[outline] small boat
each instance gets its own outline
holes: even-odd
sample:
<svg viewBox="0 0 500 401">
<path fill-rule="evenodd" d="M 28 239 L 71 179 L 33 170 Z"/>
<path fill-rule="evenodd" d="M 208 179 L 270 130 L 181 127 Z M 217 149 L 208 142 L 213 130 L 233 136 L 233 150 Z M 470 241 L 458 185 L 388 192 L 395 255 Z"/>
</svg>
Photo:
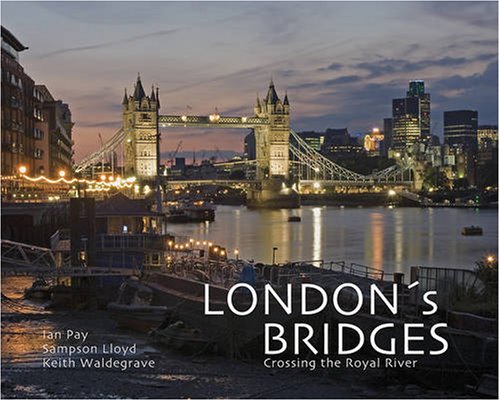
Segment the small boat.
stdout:
<svg viewBox="0 0 500 401">
<path fill-rule="evenodd" d="M 151 337 L 159 343 L 168 347 L 169 348 L 190 353 L 196 354 L 211 350 L 213 348 L 213 344 L 206 338 L 202 334 L 198 329 L 187 326 L 183 321 L 176 321 L 176 322 L 165 327 L 159 326 L 161 327 L 150 332 Z"/>
<path fill-rule="evenodd" d="M 110 312 L 113 319 L 117 322 L 119 326 L 125 328 L 140 332 L 146 333 L 162 324 L 170 315 L 168 306 L 151 305 L 153 294 L 151 289 L 139 282 L 137 278 L 133 277 L 122 284 L 119 290 L 118 298 L 116 302 L 112 302 L 107 305 L 107 308 Z"/>
<path fill-rule="evenodd" d="M 194 222 L 215 221 L 215 209 L 212 205 L 208 204 L 203 201 L 195 201 L 191 203 L 186 202 L 181 204 L 169 207 L 167 213 L 167 221 L 174 223 L 185 223 Z"/>
<path fill-rule="evenodd" d="M 51 287 L 43 278 L 39 278 L 35 280 L 30 288 L 26 288 L 24 292 L 26 298 L 34 300 L 47 300 L 51 298 Z"/>
<path fill-rule="evenodd" d="M 288 219 L 289 222 L 301 222 L 301 217 L 299 216 L 289 216 Z"/>
<path fill-rule="evenodd" d="M 461 232 L 462 235 L 467 236 L 479 236 L 483 235 L 483 230 L 481 227 L 477 226 L 471 226 L 467 227 L 464 227 Z"/>
</svg>

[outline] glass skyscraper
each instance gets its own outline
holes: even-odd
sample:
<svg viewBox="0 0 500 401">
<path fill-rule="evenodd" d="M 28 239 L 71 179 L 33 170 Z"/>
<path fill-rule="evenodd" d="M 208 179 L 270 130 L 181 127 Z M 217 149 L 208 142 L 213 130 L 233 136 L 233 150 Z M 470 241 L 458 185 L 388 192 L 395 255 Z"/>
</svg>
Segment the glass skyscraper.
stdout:
<svg viewBox="0 0 500 401">
<path fill-rule="evenodd" d="M 418 80 L 410 81 L 408 90 L 405 98 L 393 99 L 393 107 L 392 148 L 395 150 L 404 150 L 421 139 L 427 140 L 431 138 L 430 127 L 430 94 L 425 93 L 425 86 L 424 81 Z"/>
<path fill-rule="evenodd" d="M 462 146 L 469 150 L 477 150 L 478 138 L 477 134 L 478 128 L 478 112 L 473 110 L 457 110 L 453 111 L 444 111 L 444 143 L 451 146 Z"/>
</svg>

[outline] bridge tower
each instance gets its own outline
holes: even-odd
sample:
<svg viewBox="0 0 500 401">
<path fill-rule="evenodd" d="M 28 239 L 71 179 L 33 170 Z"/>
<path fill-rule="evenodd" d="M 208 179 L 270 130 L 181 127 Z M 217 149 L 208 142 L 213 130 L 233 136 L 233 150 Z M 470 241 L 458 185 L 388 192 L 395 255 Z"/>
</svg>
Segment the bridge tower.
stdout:
<svg viewBox="0 0 500 401">
<path fill-rule="evenodd" d="M 158 88 L 152 88 L 150 96 L 147 96 L 141 82 L 140 76 L 138 76 L 133 95 L 127 96 L 126 88 L 122 103 L 123 121 L 123 128 L 125 133 L 124 148 L 124 162 L 125 174 L 128 176 L 136 176 L 138 180 L 145 181 L 150 181 L 157 176 L 157 146 L 158 136 L 157 125 L 158 111 L 160 107 L 158 93 Z"/>
<path fill-rule="evenodd" d="M 255 116 L 268 119 L 268 124 L 264 126 L 258 126 L 254 128 L 256 148 L 256 179 L 260 184 L 247 192 L 247 206 L 252 207 L 298 207 L 300 203 L 299 194 L 290 188 L 289 175 L 289 160 L 290 108 L 287 93 L 282 102 L 278 96 L 273 82 L 271 79 L 266 97 L 261 101 L 257 98 L 254 110 Z"/>
<path fill-rule="evenodd" d="M 290 121 L 289 117 L 290 108 L 288 98 L 286 93 L 283 102 L 282 102 L 277 95 L 273 81 L 271 80 L 266 97 L 261 102 L 257 96 L 256 104 L 254 110 L 256 116 L 268 119 L 270 125 L 263 127 L 257 127 L 254 129 L 255 133 L 257 169 L 257 179 L 262 180 L 268 178 L 281 178 L 284 180 L 288 179 L 289 171 L 289 141 Z"/>
</svg>

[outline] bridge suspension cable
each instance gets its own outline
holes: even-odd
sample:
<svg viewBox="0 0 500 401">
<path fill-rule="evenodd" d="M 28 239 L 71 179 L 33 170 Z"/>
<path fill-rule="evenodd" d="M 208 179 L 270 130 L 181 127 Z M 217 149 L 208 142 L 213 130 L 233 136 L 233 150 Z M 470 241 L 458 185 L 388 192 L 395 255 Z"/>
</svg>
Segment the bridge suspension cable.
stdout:
<svg viewBox="0 0 500 401">
<path fill-rule="evenodd" d="M 394 183 L 409 184 L 412 180 L 412 164 L 407 160 L 402 160 L 397 164 L 380 171 L 375 172 L 369 175 L 363 175 L 352 171 L 341 166 L 327 158 L 307 144 L 295 131 L 290 130 L 290 141 L 289 146 L 292 165 L 295 174 L 301 181 L 323 181 L 336 182 L 340 184 L 372 185 L 376 183 Z M 102 147 L 85 158 L 79 163 L 75 165 L 74 173 L 79 173 L 100 161 L 105 154 L 114 150 L 125 140 L 126 132 L 121 127 Z M 218 166 L 245 165 L 255 163 L 255 160 L 250 161 L 247 160 L 243 161 L 234 161 L 217 163 Z"/>
<path fill-rule="evenodd" d="M 74 172 L 79 173 L 101 160 L 105 154 L 111 152 L 117 148 L 121 144 L 125 138 L 125 131 L 121 127 L 102 147 L 88 156 L 84 158 L 81 162 L 75 165 Z"/>
<path fill-rule="evenodd" d="M 369 175 L 364 175 L 354 172 L 343 167 L 330 160 L 307 144 L 296 132 L 290 129 L 291 138 L 290 145 L 290 152 L 292 157 L 292 161 L 296 167 L 299 180 L 316 181 L 333 181 L 347 184 L 351 183 L 358 184 L 391 183 L 399 183 L 406 184 L 411 182 L 411 164 L 407 160 L 403 160 L 399 163 L 380 171 L 375 172 Z"/>
<path fill-rule="evenodd" d="M 292 161 L 297 162 L 299 170 L 298 175 L 299 179 L 304 180 L 339 181 L 340 182 L 362 182 L 369 181 L 370 177 L 359 174 L 345 168 L 333 162 L 312 148 L 296 133 L 290 129 L 291 138 L 294 141 L 290 141 L 290 149 L 292 156 Z"/>
</svg>

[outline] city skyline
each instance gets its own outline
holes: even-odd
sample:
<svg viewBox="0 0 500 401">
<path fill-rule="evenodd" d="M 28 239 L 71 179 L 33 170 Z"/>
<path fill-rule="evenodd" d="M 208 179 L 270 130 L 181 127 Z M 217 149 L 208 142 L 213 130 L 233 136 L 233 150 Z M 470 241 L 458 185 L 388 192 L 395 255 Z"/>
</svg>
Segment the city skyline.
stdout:
<svg viewBox="0 0 500 401">
<path fill-rule="evenodd" d="M 54 96 L 69 103 L 75 124 L 74 131 L 76 161 L 95 149 L 99 131 L 106 140 L 121 126 L 121 102 L 124 86 L 131 92 L 138 71 L 146 88 L 153 84 L 160 86 L 161 114 L 210 114 L 216 106 L 222 115 L 252 115 L 256 93 L 264 97 L 270 76 L 274 78 L 280 98 L 288 90 L 291 106 L 291 125 L 296 131 L 346 127 L 353 133 L 368 131 L 373 126 L 382 126 L 383 118 L 391 117 L 391 100 L 405 95 L 409 80 L 423 79 L 431 96 L 431 132 L 442 137 L 443 111 L 459 109 L 478 110 L 480 124 L 496 124 L 498 104 L 497 4 L 492 2 L 462 3 L 316 3 L 312 6 L 301 3 L 177 3 L 92 3 L 39 3 L 2 3 L 4 25 L 30 49 L 21 53 L 21 63 L 36 82 L 48 85 Z M 173 149 L 182 138 L 185 150 L 201 150 L 200 138 L 225 150 L 242 151 L 245 130 L 163 130 L 162 150 Z M 416 27 L 400 19 L 409 15 L 419 22 Z M 399 33 L 397 38 L 391 37 L 391 31 Z M 36 13 L 37 19 L 25 18 Z"/>
</svg>

